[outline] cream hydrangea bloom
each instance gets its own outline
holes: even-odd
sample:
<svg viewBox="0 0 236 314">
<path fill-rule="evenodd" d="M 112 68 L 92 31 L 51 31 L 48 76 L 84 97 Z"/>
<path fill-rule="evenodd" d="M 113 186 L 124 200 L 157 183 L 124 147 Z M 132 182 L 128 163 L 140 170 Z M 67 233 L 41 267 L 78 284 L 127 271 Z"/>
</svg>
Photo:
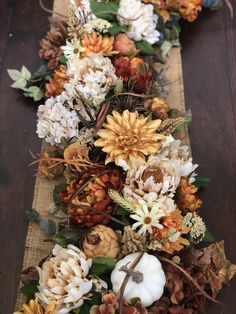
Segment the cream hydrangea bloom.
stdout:
<svg viewBox="0 0 236 314">
<path fill-rule="evenodd" d="M 40 276 L 38 290 L 40 291 L 35 295 L 44 306 L 54 301 L 56 301 L 58 309 L 57 314 L 65 314 L 70 312 L 71 310 L 82 306 L 84 300 L 93 287 L 94 279 L 88 279 L 87 277 L 92 263 L 92 259 L 87 259 L 84 253 L 76 247 L 69 244 L 67 250 L 58 245 L 55 245 L 53 252 L 53 257 L 51 258 L 43 264 L 42 268 L 38 268 L 39 278 Z"/>
</svg>

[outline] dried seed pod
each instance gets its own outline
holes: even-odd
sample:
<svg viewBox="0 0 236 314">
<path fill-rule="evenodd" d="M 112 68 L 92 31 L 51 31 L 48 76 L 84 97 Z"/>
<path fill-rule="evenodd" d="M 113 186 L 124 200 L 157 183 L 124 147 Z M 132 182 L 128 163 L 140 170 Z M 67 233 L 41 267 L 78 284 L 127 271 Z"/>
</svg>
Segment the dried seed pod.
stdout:
<svg viewBox="0 0 236 314">
<path fill-rule="evenodd" d="M 102 225 L 97 225 L 97 226 L 93 228 L 89 234 L 85 237 L 83 242 L 82 244 L 82 248 L 87 257 L 87 258 L 104 257 L 116 258 L 120 252 L 120 246 L 118 236 L 114 230 L 109 227 Z"/>
<path fill-rule="evenodd" d="M 159 118 L 163 120 L 167 119 L 168 117 L 168 113 L 170 109 L 168 104 L 161 98 L 157 97 L 156 97 L 152 99 L 148 99 L 144 104 L 144 107 L 153 113 Z"/>
</svg>

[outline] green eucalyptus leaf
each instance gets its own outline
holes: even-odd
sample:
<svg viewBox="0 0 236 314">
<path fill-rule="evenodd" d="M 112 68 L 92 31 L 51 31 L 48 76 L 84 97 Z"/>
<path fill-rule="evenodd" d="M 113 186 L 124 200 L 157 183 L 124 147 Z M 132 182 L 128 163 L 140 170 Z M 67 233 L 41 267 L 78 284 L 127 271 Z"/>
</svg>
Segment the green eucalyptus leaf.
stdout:
<svg viewBox="0 0 236 314">
<path fill-rule="evenodd" d="M 38 101 L 42 99 L 44 95 L 43 90 L 36 86 L 31 86 L 27 89 L 23 89 L 26 91 L 25 96 L 30 97 L 31 97 L 35 100 L 33 101 Z"/>
<path fill-rule="evenodd" d="M 136 42 L 136 48 L 140 50 L 142 54 L 150 56 L 155 56 L 156 54 L 156 52 L 152 45 L 147 42 L 148 41 L 142 40 L 138 42 Z"/>
<path fill-rule="evenodd" d="M 165 58 L 167 57 L 165 56 L 168 56 L 172 47 L 172 46 L 171 42 L 170 42 L 166 40 L 166 41 L 163 42 L 160 48 L 162 52 L 162 57 Z"/>
<path fill-rule="evenodd" d="M 21 75 L 25 80 L 29 80 L 31 78 L 31 74 L 29 70 L 23 65 L 21 69 Z"/>
<path fill-rule="evenodd" d="M 57 229 L 57 227 L 55 221 L 53 221 L 49 219 L 44 218 L 40 218 L 39 224 L 41 228 L 47 235 L 51 236 L 55 234 Z"/>
<path fill-rule="evenodd" d="M 93 13 L 99 18 L 100 18 L 111 21 L 116 21 L 116 15 L 119 7 L 118 4 L 117 4 L 113 2 L 99 2 L 92 0 L 90 0 L 90 7 Z"/>
<path fill-rule="evenodd" d="M 90 267 L 89 273 L 90 275 L 94 275 L 99 276 L 107 272 L 108 272 L 112 271 L 115 266 L 116 262 L 116 260 L 111 258 L 103 257 L 98 257 L 93 259 L 91 269 Z"/>
<path fill-rule="evenodd" d="M 35 223 L 39 223 L 40 221 L 40 216 L 38 212 L 34 209 L 29 209 L 31 210 L 26 210 L 25 212 L 30 222 Z"/>
</svg>

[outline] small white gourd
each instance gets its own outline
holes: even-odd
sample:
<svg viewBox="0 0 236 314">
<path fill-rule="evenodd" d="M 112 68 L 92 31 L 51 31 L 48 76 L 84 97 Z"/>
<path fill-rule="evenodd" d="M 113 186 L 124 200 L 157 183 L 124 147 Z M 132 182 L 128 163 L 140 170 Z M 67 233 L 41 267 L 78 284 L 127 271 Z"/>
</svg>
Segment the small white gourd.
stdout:
<svg viewBox="0 0 236 314">
<path fill-rule="evenodd" d="M 162 268 L 162 266 L 158 258 L 153 255 L 146 253 L 144 253 L 141 259 L 135 267 L 133 271 L 134 274 L 141 274 L 141 281 L 138 283 L 134 281 L 134 276 L 130 276 L 127 284 L 124 291 L 124 298 L 129 301 L 134 298 L 140 298 L 142 304 L 146 307 L 150 306 L 156 301 L 161 298 L 163 293 L 166 280 L 165 274 Z M 139 255 L 143 253 L 137 252 L 128 255 L 116 263 L 116 265 L 111 275 L 111 280 L 113 287 L 113 292 L 118 293 L 128 271 L 122 270 L 122 268 L 125 269 L 129 268 Z"/>
</svg>

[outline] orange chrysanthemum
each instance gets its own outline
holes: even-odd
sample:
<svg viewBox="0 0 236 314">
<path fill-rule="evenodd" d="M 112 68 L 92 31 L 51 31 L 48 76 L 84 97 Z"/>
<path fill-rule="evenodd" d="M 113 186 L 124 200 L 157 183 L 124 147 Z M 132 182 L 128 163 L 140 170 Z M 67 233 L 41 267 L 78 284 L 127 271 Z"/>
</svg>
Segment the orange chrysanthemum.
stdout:
<svg viewBox="0 0 236 314">
<path fill-rule="evenodd" d="M 193 212 L 197 210 L 202 205 L 202 201 L 196 196 L 198 189 L 195 185 L 189 184 L 188 178 L 182 177 L 179 186 L 177 190 L 177 195 L 178 199 L 177 202 L 179 209 L 181 209 L 183 211 L 189 210 L 189 211 Z"/>
<path fill-rule="evenodd" d="M 182 225 L 183 217 L 181 214 L 180 210 L 177 208 L 174 212 L 170 213 L 170 215 L 163 217 L 161 223 L 163 225 L 163 229 L 155 228 L 153 228 L 153 231 L 152 240 L 160 242 L 162 246 L 161 246 L 160 250 L 171 254 L 184 248 L 184 246 L 188 246 L 190 243 L 186 238 L 182 237 L 183 234 L 187 234 L 190 230 L 190 228 L 188 227 L 183 227 Z M 170 238 L 170 230 L 174 230 L 180 234 L 180 236 L 175 240 L 177 241 L 171 241 Z"/>
<path fill-rule="evenodd" d="M 113 50 L 114 41 L 114 37 L 112 36 L 110 37 L 106 35 L 104 36 L 100 35 L 95 32 L 91 33 L 93 34 L 85 34 L 82 39 L 81 42 L 81 46 L 85 49 L 87 49 L 82 54 L 88 56 L 91 52 L 96 53 L 100 53 L 104 56 L 111 56 L 115 54 L 120 53 L 118 52 Z"/>
<path fill-rule="evenodd" d="M 190 22 L 193 22 L 198 16 L 202 8 L 201 4 L 202 2 L 202 0 L 168 0 L 168 6 L 178 11 L 182 17 Z"/>
<path fill-rule="evenodd" d="M 82 176 L 80 180 L 70 182 L 70 185 L 67 186 L 67 190 L 60 195 L 61 199 L 65 202 L 70 203 L 69 207 L 68 214 L 71 220 L 76 223 L 82 225 L 89 227 L 99 223 L 106 224 L 110 221 L 106 214 L 111 214 L 113 210 L 113 204 L 108 194 L 108 189 L 114 189 L 119 191 L 122 187 L 123 184 L 118 172 L 114 170 L 112 170 L 107 173 L 98 175 L 96 171 L 87 172 Z M 96 209 L 95 210 L 91 210 L 85 206 Z M 80 186 L 84 186 L 83 190 Z M 104 216 L 101 212 L 105 213 Z"/>
<path fill-rule="evenodd" d="M 155 153 L 161 149 L 161 142 L 166 136 L 157 133 L 157 130 L 162 120 L 149 120 L 149 118 L 138 114 L 138 112 L 130 112 L 126 110 L 121 114 L 113 110 L 112 115 L 107 115 L 107 123 L 103 123 L 103 128 L 98 131 L 97 134 L 100 138 L 95 142 L 95 146 L 102 147 L 102 150 L 107 154 L 105 164 L 112 162 L 115 162 L 118 166 L 121 161 L 125 161 L 129 165 L 135 160 L 139 160 L 144 161 L 147 155 Z"/>
<path fill-rule="evenodd" d="M 68 82 L 69 79 L 68 78 L 66 74 L 66 67 L 65 65 L 61 65 L 53 71 L 53 76 L 50 78 L 49 83 L 45 84 L 46 91 L 45 95 L 46 97 L 50 97 L 52 96 L 54 97 L 61 94 L 64 90 L 64 84 Z"/>
</svg>

